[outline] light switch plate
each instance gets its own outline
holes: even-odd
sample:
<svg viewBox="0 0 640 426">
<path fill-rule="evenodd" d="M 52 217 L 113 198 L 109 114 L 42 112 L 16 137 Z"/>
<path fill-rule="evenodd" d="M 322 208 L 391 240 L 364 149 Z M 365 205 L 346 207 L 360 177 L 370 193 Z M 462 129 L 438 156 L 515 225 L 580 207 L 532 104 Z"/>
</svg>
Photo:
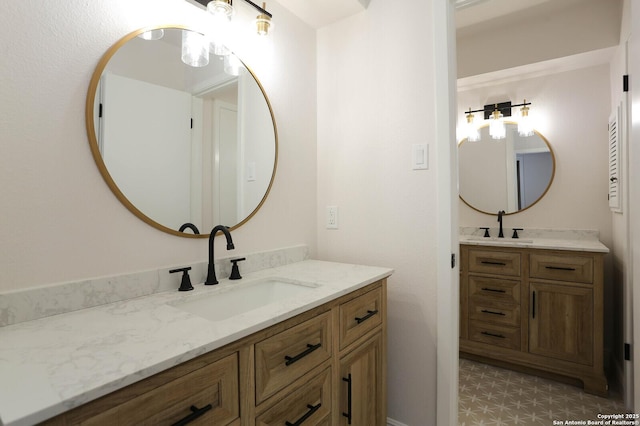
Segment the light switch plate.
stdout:
<svg viewBox="0 0 640 426">
<path fill-rule="evenodd" d="M 412 144 L 412 170 L 428 170 L 429 166 L 429 157 L 428 144 Z"/>
</svg>

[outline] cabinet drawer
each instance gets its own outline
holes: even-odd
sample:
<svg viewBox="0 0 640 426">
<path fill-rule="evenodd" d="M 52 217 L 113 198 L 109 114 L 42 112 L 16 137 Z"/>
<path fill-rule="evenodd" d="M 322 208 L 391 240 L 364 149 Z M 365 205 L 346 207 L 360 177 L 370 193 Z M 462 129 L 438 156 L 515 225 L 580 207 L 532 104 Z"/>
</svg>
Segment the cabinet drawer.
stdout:
<svg viewBox="0 0 640 426">
<path fill-rule="evenodd" d="M 192 406 L 205 412 L 192 424 L 227 425 L 239 417 L 238 357 L 235 353 L 159 387 L 131 399 L 110 409 L 101 410 L 99 406 L 105 403 L 103 398 L 66 414 L 66 424 L 99 425 L 170 425 L 192 414 Z M 100 413 L 87 418 L 84 414 L 84 409 L 89 408 Z"/>
<path fill-rule="evenodd" d="M 330 358 L 332 351 L 331 322 L 330 311 L 325 313 L 264 340 L 255 345 L 256 403 L 260 403 L 270 396 L 324 361 Z"/>
<path fill-rule="evenodd" d="M 521 257 L 520 253 L 470 249 L 469 252 L 469 271 L 510 276 L 521 276 Z"/>
<path fill-rule="evenodd" d="M 582 256 L 575 254 L 531 254 L 530 259 L 530 276 L 534 278 L 538 278 L 572 282 L 587 283 L 593 283 L 593 256 Z"/>
<path fill-rule="evenodd" d="M 520 281 L 510 280 L 505 280 L 487 277 L 483 277 L 470 275 L 468 278 L 469 286 L 469 296 L 473 298 L 476 297 L 480 297 L 507 303 L 520 304 Z"/>
<path fill-rule="evenodd" d="M 382 323 L 382 289 L 378 288 L 340 305 L 339 309 L 340 325 L 340 349 L 343 349 L 356 340 L 377 327 Z"/>
<path fill-rule="evenodd" d="M 521 350 L 521 334 L 520 328 L 504 326 L 479 322 L 469 321 L 469 339 L 473 341 L 494 345 L 516 350 Z"/>
<path fill-rule="evenodd" d="M 256 418 L 256 426 L 282 425 L 289 424 L 304 424 L 304 426 L 317 426 L 329 424 L 332 403 L 331 402 L 331 369 L 327 369 L 298 389 L 297 389 Z"/>
<path fill-rule="evenodd" d="M 497 303 L 490 300 L 478 299 L 471 299 L 469 307 L 469 316 L 471 319 L 486 322 L 495 323 L 513 326 L 520 326 L 520 305 L 512 305 Z"/>
</svg>

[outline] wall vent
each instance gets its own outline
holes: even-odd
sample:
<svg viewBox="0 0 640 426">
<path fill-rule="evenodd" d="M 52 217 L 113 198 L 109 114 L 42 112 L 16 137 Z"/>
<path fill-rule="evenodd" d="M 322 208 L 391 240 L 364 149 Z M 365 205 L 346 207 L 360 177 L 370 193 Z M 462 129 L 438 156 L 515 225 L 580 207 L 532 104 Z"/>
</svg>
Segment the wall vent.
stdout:
<svg viewBox="0 0 640 426">
<path fill-rule="evenodd" d="M 617 212 L 621 212 L 621 179 L 622 175 L 621 170 L 621 160 L 620 155 L 621 149 L 620 144 L 622 139 L 621 130 L 621 107 L 619 106 L 609 119 L 609 160 L 609 206 L 612 211 Z"/>
</svg>

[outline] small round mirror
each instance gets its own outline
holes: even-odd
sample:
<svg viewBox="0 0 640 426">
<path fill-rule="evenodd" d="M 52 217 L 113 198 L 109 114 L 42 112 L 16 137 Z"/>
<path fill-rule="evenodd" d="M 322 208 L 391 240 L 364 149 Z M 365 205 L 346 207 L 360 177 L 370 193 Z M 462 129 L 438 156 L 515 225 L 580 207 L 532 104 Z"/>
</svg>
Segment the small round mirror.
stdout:
<svg viewBox="0 0 640 426">
<path fill-rule="evenodd" d="M 508 214 L 520 212 L 534 205 L 544 196 L 551 186 L 555 173 L 555 158 L 549 142 L 536 130 L 533 136 L 519 136 L 516 123 L 506 122 L 506 137 L 502 139 L 492 139 L 489 134 L 489 126 L 480 127 L 480 140 L 474 142 L 464 139 L 459 145 L 459 184 L 460 198 L 470 207 L 485 214 L 496 214 L 502 209 Z"/>
<path fill-rule="evenodd" d="M 277 133 L 273 111 L 262 86 L 252 72 L 232 54 L 217 56 L 212 45 L 197 46 L 203 36 L 184 27 L 158 27 L 137 30 L 126 36 L 108 50 L 96 68 L 88 91 L 86 117 L 89 141 L 95 161 L 105 180 L 118 199 L 139 218 L 158 229 L 176 235 L 190 237 L 207 237 L 214 225 L 221 224 L 233 229 L 247 222 L 263 204 L 273 183 L 277 162 Z"/>
</svg>

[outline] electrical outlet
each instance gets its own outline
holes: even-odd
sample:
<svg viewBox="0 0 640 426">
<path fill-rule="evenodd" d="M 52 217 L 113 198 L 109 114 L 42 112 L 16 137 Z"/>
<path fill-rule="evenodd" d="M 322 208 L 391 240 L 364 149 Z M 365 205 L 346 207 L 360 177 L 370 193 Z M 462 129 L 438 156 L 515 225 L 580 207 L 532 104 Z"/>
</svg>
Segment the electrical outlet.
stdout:
<svg viewBox="0 0 640 426">
<path fill-rule="evenodd" d="M 329 229 L 338 229 L 338 207 L 336 206 L 327 206 L 326 209 L 326 228 Z"/>
</svg>

